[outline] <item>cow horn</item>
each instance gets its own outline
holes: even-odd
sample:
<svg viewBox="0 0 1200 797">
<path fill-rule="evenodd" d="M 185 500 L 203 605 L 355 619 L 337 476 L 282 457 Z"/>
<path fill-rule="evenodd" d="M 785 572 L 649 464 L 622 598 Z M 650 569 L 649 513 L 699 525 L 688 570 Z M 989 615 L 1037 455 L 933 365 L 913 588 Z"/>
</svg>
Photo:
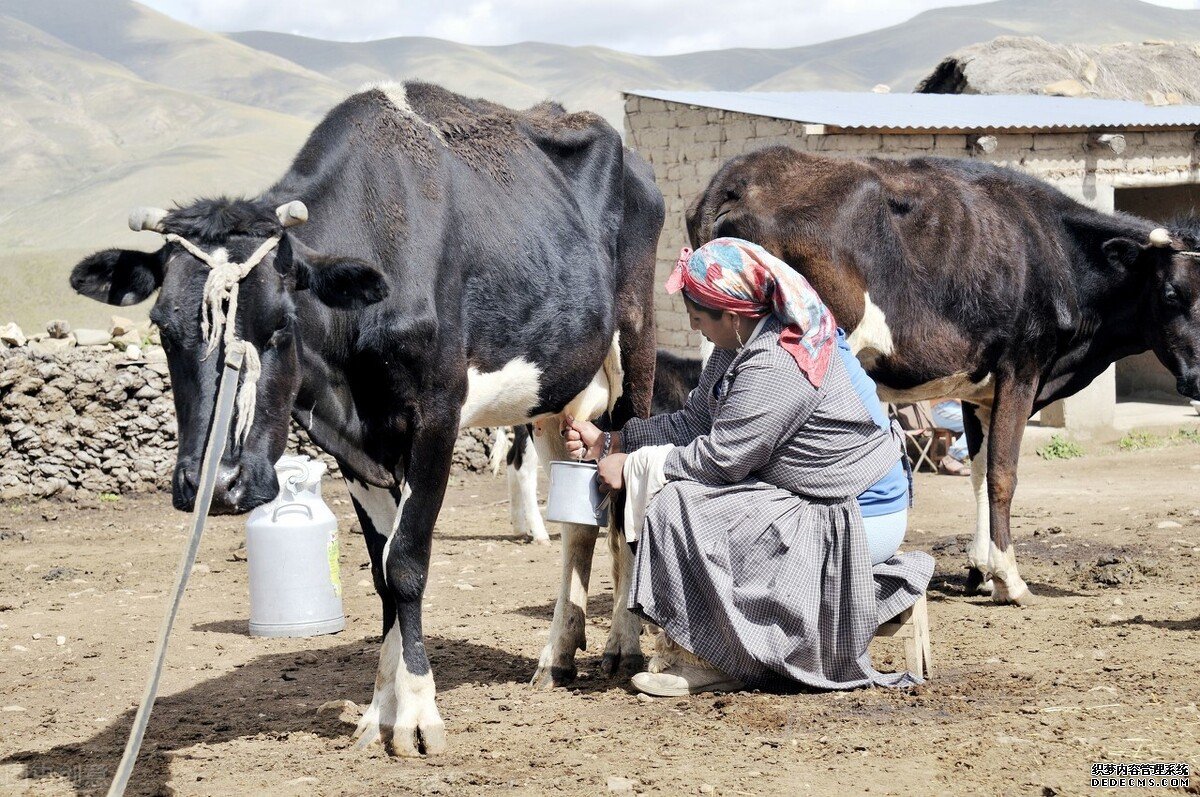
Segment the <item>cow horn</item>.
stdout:
<svg viewBox="0 0 1200 797">
<path fill-rule="evenodd" d="M 149 230 L 159 232 L 163 232 L 162 223 L 167 213 L 165 209 L 149 207 L 139 207 L 131 210 L 128 220 L 130 230 L 137 231 Z"/>
<path fill-rule="evenodd" d="M 285 228 L 295 226 L 303 223 L 308 220 L 308 210 L 305 204 L 298 200 L 293 200 L 279 206 L 276 210 L 276 214 L 280 222 Z"/>
<path fill-rule="evenodd" d="M 1149 242 L 1152 246 L 1159 247 L 1167 247 L 1171 245 L 1171 238 L 1169 232 L 1164 228 L 1159 227 L 1152 230 L 1149 235 Z"/>
</svg>

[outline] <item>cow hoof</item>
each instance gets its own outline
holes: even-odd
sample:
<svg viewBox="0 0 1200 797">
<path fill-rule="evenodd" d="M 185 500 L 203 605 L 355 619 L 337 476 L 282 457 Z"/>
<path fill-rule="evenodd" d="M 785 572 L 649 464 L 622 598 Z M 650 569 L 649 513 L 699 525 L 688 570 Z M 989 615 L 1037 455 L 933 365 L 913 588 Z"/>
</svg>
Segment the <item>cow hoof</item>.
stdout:
<svg viewBox="0 0 1200 797">
<path fill-rule="evenodd" d="M 531 687 L 538 690 L 549 690 L 569 686 L 575 681 L 577 674 L 577 668 L 573 665 L 569 667 L 553 666 L 539 666 L 529 683 Z"/>
<path fill-rule="evenodd" d="M 602 657 L 600 664 L 600 671 L 607 676 L 617 675 L 624 678 L 645 670 L 645 657 L 640 654 L 605 653 Z"/>
<path fill-rule="evenodd" d="M 425 755 L 435 755 L 444 752 L 446 743 L 445 723 L 439 722 L 420 724 L 414 727 L 397 727 L 392 730 L 390 742 L 386 749 L 393 755 L 403 757 L 417 757 Z"/>
<path fill-rule="evenodd" d="M 376 717 L 367 714 L 362 719 L 352 737 L 356 749 L 365 749 L 377 741 L 381 742 L 388 754 L 404 757 L 413 757 L 440 753 L 445 750 L 446 736 L 444 724 L 440 719 L 417 724 L 413 726 L 395 726 L 381 725 Z"/>
<path fill-rule="evenodd" d="M 995 579 L 991 594 L 992 602 L 999 604 L 1009 604 L 1024 608 L 1036 605 L 1037 598 L 1027 586 L 1022 583 L 1022 589 L 1014 594 L 1010 593 L 1006 585 L 1000 579 Z"/>
<path fill-rule="evenodd" d="M 543 546 L 549 546 L 551 542 L 550 538 L 547 534 L 542 536 L 534 536 L 525 538 L 532 544 Z"/>
</svg>

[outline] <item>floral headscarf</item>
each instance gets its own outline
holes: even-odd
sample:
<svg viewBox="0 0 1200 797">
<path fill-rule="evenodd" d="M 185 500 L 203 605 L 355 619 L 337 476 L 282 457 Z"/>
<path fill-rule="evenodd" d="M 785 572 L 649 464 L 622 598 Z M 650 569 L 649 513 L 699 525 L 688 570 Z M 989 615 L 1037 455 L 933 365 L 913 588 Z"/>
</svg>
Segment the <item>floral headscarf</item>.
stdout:
<svg viewBox="0 0 1200 797">
<path fill-rule="evenodd" d="M 717 238 L 694 252 L 687 248 L 682 249 L 676 266 L 665 286 L 669 294 L 684 290 L 689 298 L 706 307 L 730 311 L 743 316 L 759 318 L 772 313 L 786 326 L 780 336 L 780 344 L 792 357 L 814 387 L 820 387 L 836 344 L 836 320 L 807 280 L 785 263 L 756 244 L 738 238 Z"/>
</svg>

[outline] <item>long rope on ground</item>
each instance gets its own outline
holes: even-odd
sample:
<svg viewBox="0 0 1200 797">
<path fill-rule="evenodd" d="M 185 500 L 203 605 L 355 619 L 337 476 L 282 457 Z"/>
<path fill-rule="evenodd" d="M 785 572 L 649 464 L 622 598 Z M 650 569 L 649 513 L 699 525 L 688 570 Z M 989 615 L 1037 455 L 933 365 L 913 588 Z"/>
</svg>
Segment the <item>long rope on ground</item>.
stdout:
<svg viewBox="0 0 1200 797">
<path fill-rule="evenodd" d="M 226 348 L 215 412 L 202 466 L 201 478 L 195 502 L 192 531 L 180 561 L 173 598 L 161 626 L 147 684 L 114 779 L 107 793 L 108 797 L 121 797 L 126 789 L 140 749 L 156 696 L 166 656 L 169 638 L 200 543 L 214 491 L 216 472 L 222 458 L 232 419 L 240 372 L 245 353 L 239 345 Z"/>
</svg>

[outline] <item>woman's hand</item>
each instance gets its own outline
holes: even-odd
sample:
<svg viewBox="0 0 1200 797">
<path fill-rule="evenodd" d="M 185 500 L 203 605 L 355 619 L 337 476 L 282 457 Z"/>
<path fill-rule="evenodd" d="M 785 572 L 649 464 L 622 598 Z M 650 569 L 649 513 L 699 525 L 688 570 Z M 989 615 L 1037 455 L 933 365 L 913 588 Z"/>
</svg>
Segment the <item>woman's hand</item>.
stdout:
<svg viewBox="0 0 1200 797">
<path fill-rule="evenodd" d="M 623 468 L 628 455 L 623 453 L 615 453 L 601 459 L 598 464 L 598 478 L 602 492 L 609 492 L 623 489 Z"/>
<path fill-rule="evenodd" d="M 585 459 L 597 460 L 602 453 L 603 445 L 603 433 L 597 426 L 587 421 L 582 421 L 567 417 L 563 422 L 561 433 L 565 439 L 567 452 L 572 459 L 580 460 Z"/>
</svg>

